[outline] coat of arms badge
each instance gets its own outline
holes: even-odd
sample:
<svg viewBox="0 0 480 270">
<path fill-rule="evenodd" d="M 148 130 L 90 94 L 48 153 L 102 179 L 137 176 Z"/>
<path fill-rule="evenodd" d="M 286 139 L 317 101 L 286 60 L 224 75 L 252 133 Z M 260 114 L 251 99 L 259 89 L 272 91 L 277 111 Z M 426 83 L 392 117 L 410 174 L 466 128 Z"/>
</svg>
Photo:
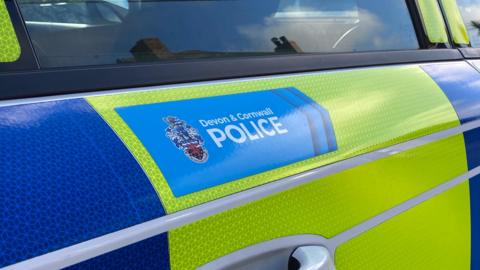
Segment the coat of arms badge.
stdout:
<svg viewBox="0 0 480 270">
<path fill-rule="evenodd" d="M 204 145 L 204 139 L 200 135 L 197 129 L 194 128 L 183 120 L 182 120 L 177 117 L 173 116 L 169 116 L 162 119 L 169 125 L 166 129 L 166 135 L 179 150 L 183 151 L 186 156 L 192 161 L 196 163 L 205 163 L 208 159 L 208 152 Z"/>
</svg>

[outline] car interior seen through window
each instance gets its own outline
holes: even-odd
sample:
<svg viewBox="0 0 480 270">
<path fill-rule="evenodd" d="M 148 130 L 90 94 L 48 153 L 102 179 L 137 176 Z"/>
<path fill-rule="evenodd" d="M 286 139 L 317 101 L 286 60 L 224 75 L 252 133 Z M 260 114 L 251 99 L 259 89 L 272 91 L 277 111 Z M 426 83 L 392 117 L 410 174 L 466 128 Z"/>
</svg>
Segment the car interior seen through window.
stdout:
<svg viewBox="0 0 480 270">
<path fill-rule="evenodd" d="M 287 54 L 333 53 L 348 52 L 417 49 L 419 46 L 407 6 L 404 0 L 207 0 L 194 1 L 180 0 L 25 0 L 17 0 L 41 66 L 51 67 L 100 65 L 207 58 L 256 56 Z"/>
</svg>

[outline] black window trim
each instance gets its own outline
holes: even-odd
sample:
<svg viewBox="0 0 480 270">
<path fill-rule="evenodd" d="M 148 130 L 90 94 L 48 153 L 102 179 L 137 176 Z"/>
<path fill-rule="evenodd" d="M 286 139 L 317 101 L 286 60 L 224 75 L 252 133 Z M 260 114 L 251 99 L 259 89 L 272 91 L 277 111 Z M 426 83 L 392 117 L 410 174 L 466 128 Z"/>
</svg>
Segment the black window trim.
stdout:
<svg viewBox="0 0 480 270">
<path fill-rule="evenodd" d="M 459 50 L 462 54 L 464 58 L 469 59 L 479 59 L 480 57 L 480 48 L 477 48 L 470 47 L 466 48 L 459 48 Z"/>
<path fill-rule="evenodd" d="M 297 73 L 301 72 L 331 70 L 335 69 L 424 62 L 464 60 L 458 49 L 433 49 L 431 50 L 419 50 L 376 52 L 312 55 L 292 55 L 265 57 L 249 57 L 234 59 L 217 59 L 206 61 L 201 60 L 191 61 L 177 61 L 170 63 L 162 63 L 135 65 L 63 69 L 41 70 L 25 72 L 0 73 L 0 100 L 5 99 L 22 98 L 106 90 L 119 89 L 182 83 L 272 75 Z"/>
<path fill-rule="evenodd" d="M 423 26 L 423 24 L 417 3 L 417 0 L 406 0 L 406 4 L 409 11 L 413 26 L 416 33 L 417 39 L 420 49 L 434 48 L 438 48 L 438 44 L 432 44 L 428 39 L 427 35 Z"/>
<path fill-rule="evenodd" d="M 442 9 L 443 16 L 447 26 L 449 38 L 452 45 L 458 48 L 464 59 L 480 59 L 480 48 L 475 48 L 471 46 L 471 42 L 469 45 L 457 45 L 453 43 L 451 31 L 446 15 L 446 13 L 440 0 L 438 0 L 440 5 Z"/>
</svg>

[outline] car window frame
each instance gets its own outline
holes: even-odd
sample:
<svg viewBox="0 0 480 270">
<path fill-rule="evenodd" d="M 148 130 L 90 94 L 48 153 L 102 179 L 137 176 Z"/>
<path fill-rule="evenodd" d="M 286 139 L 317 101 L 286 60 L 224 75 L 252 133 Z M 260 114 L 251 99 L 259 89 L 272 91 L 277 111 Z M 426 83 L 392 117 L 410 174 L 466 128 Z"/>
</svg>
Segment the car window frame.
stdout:
<svg viewBox="0 0 480 270">
<path fill-rule="evenodd" d="M 53 68 L 40 68 L 17 4 L 15 0 L 6 0 L 7 5 L 22 49 L 22 56 L 17 62 L 9 63 L 0 63 L 0 85 L 4 86 L 0 94 L 0 100 L 34 97 L 49 95 L 59 95 L 117 89 L 128 89 L 151 86 L 239 78 L 328 70 L 343 68 L 365 67 L 383 65 L 438 61 L 459 60 L 463 58 L 458 50 L 439 47 L 432 48 L 425 33 L 416 4 L 415 0 L 405 0 L 417 38 L 419 49 L 391 51 L 353 52 L 344 53 L 259 56 L 203 59 L 186 59 L 160 62 L 127 64 Z"/>
<path fill-rule="evenodd" d="M 467 46 L 457 46 L 462 55 L 465 59 L 473 60 L 474 59 L 480 59 L 480 47 L 477 48 L 473 47 L 472 47 L 471 43 Z M 467 33 L 471 41 L 470 33 L 468 31 Z M 461 14 L 462 18 L 463 20 L 463 14 Z"/>
</svg>

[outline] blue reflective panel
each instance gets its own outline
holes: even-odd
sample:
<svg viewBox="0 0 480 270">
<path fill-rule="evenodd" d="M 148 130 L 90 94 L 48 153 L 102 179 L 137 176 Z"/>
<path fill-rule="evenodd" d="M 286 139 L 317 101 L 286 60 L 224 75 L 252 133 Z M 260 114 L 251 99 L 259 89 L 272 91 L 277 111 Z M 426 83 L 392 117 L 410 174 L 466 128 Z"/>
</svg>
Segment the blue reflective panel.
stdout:
<svg viewBox="0 0 480 270">
<path fill-rule="evenodd" d="M 91 259 L 67 268 L 65 270 L 149 270 L 166 270 L 170 269 L 170 265 L 167 234 L 165 233 L 142 241 L 131 245 Z"/>
<path fill-rule="evenodd" d="M 478 129 L 471 130 L 464 133 L 464 137 L 466 146 L 468 165 L 469 169 L 471 170 L 479 166 L 480 166 L 480 128 L 476 128 Z"/>
<path fill-rule="evenodd" d="M 165 214 L 158 197 L 146 176 L 134 158 L 115 134 L 85 100 L 77 99 L 4 107 L 0 108 L 0 267 L 8 265 L 147 221 Z"/>
<path fill-rule="evenodd" d="M 319 105 L 295 88 L 287 88 L 251 93 L 230 95 L 117 108 L 116 110 L 129 126 L 149 152 L 160 168 L 175 196 L 181 196 L 263 172 L 333 151 L 337 149 L 334 131 L 328 112 Z"/>
<path fill-rule="evenodd" d="M 422 68 L 429 74 L 445 93 L 454 107 L 462 123 L 465 123 L 473 120 L 480 119 L 480 73 L 467 63 L 463 62 L 457 62 L 455 63 L 448 63 L 436 64 L 422 65 Z"/>
</svg>

